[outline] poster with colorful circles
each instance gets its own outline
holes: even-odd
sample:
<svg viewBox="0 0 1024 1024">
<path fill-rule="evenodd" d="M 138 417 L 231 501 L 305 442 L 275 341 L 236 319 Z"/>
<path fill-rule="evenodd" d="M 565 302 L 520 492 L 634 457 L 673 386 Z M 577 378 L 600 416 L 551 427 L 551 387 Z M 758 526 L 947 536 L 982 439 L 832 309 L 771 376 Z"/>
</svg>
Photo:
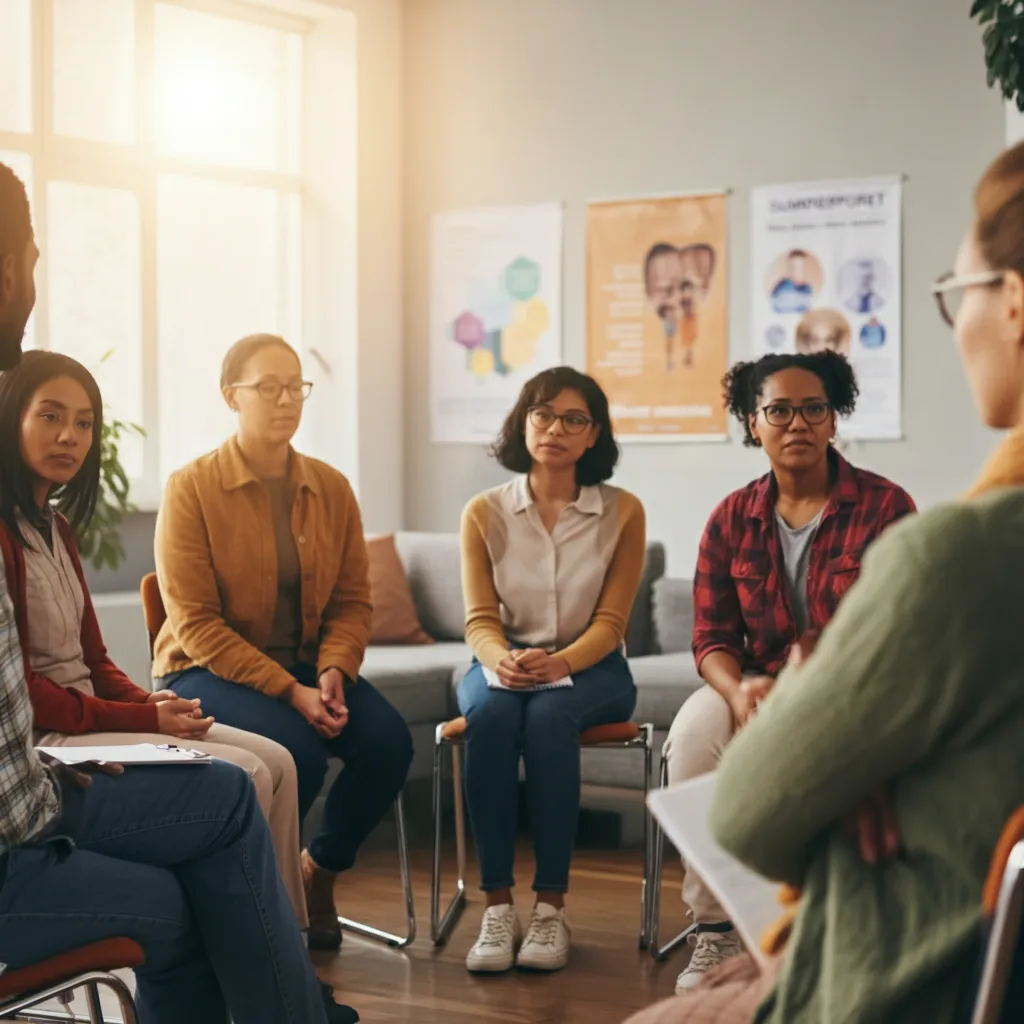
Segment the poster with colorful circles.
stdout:
<svg viewBox="0 0 1024 1024">
<path fill-rule="evenodd" d="M 901 437 L 901 179 L 893 178 L 777 185 L 758 188 L 751 193 L 752 321 L 755 356 L 776 352 L 816 353 L 830 349 L 847 357 L 856 373 L 860 392 L 855 412 L 840 423 L 840 435 L 847 439 L 897 439 Z"/>
<path fill-rule="evenodd" d="M 432 442 L 477 443 L 493 440 L 525 381 L 538 372 L 561 362 L 562 206 L 554 203 L 441 212 L 432 224 L 431 255 L 430 396 Z"/>
</svg>

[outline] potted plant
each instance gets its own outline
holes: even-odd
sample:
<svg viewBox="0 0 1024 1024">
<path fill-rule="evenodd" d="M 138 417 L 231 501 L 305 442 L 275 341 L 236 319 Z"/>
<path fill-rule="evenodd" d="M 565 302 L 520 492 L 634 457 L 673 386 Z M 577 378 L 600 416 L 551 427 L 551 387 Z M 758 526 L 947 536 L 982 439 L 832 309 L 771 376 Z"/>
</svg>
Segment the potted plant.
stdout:
<svg viewBox="0 0 1024 1024">
<path fill-rule="evenodd" d="M 983 35 L 988 83 L 990 88 L 998 84 L 1004 99 L 1015 102 L 1019 110 L 1024 111 L 1024 5 L 1018 0 L 974 0 L 969 15 L 985 27 Z"/>
<path fill-rule="evenodd" d="M 100 439 L 101 463 L 100 486 L 95 512 L 87 528 L 82 531 L 78 539 L 81 557 L 90 561 L 95 569 L 115 569 L 125 559 L 125 551 L 120 532 L 121 524 L 126 514 L 136 510 L 129 497 L 129 481 L 120 459 L 119 445 L 124 437 L 133 434 L 144 437 L 145 432 L 140 426 L 105 416 Z"/>
</svg>

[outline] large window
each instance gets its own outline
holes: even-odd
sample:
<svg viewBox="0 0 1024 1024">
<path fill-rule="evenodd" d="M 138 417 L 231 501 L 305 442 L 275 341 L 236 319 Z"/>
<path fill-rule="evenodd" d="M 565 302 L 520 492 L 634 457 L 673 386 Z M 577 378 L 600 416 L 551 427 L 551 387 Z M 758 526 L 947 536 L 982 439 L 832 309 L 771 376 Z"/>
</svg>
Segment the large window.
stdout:
<svg viewBox="0 0 1024 1024">
<path fill-rule="evenodd" d="M 194 0 L 0 0 L 0 161 L 10 164 L 29 186 L 42 259 L 37 276 L 38 300 L 26 344 L 67 352 L 91 368 L 99 380 L 110 415 L 143 425 L 148 435 L 122 451 L 137 502 L 151 504 L 171 470 L 220 442 L 231 430 L 231 418 L 219 395 L 219 365 L 227 346 L 248 332 L 278 332 L 302 348 L 301 263 L 303 244 L 302 90 L 304 38 L 300 27 L 237 3 L 199 3 Z"/>
</svg>

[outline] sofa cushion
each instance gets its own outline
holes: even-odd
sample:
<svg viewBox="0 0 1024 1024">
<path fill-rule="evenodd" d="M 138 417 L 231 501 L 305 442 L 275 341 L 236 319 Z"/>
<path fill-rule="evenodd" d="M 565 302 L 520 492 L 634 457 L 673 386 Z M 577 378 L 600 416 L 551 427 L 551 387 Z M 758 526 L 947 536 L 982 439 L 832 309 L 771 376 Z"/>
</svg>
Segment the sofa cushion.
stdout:
<svg viewBox="0 0 1024 1024">
<path fill-rule="evenodd" d="M 430 723 L 435 724 L 451 716 L 453 706 L 451 694 L 451 678 L 456 665 L 468 663 L 469 651 L 466 645 L 461 643 L 440 643 L 432 646 L 384 646 L 368 648 L 362 668 L 362 675 L 384 694 L 402 715 L 407 724 Z"/>
<path fill-rule="evenodd" d="M 414 645 L 433 644 L 433 639 L 422 630 L 402 561 L 397 551 L 394 534 L 367 537 L 366 544 L 369 563 L 369 577 L 373 612 L 370 644 L 375 645 Z"/>
<path fill-rule="evenodd" d="M 697 673 L 693 657 L 689 652 L 676 653 L 628 659 L 637 689 L 637 704 L 633 716 L 634 721 L 653 724 L 657 729 L 667 729 L 685 700 L 704 683 Z"/>
<path fill-rule="evenodd" d="M 465 617 L 461 583 L 461 562 L 459 536 L 453 533 L 399 532 L 396 536 L 396 545 L 402 560 L 421 624 L 428 634 L 439 641 L 454 641 L 464 639 Z"/>
<path fill-rule="evenodd" d="M 663 577 L 655 581 L 653 588 L 653 619 L 654 651 L 665 654 L 691 651 L 694 621 L 693 602 L 693 581 L 675 578 Z"/>
<path fill-rule="evenodd" d="M 665 551 L 662 543 L 650 542 L 646 549 L 644 570 L 627 627 L 626 638 L 627 653 L 631 656 L 641 656 L 654 653 L 654 630 L 652 620 L 652 586 L 656 580 L 663 576 L 665 569 Z"/>
</svg>

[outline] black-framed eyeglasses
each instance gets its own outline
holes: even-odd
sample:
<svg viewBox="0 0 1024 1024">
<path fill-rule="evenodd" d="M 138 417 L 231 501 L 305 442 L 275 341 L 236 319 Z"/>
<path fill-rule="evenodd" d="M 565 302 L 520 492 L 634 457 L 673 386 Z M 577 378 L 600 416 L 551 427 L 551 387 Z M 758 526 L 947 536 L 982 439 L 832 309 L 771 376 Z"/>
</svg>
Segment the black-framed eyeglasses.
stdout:
<svg viewBox="0 0 1024 1024">
<path fill-rule="evenodd" d="M 931 289 L 932 293 L 935 297 L 941 317 L 950 327 L 954 326 L 967 289 L 975 287 L 992 287 L 1001 285 L 1005 278 L 1005 271 L 990 271 L 958 276 L 951 270 L 936 280 Z"/>
<path fill-rule="evenodd" d="M 231 387 L 255 390 L 261 399 L 270 402 L 277 402 L 285 390 L 294 401 L 303 403 L 309 396 L 313 387 L 313 383 L 309 381 L 295 381 L 285 384 L 277 380 L 266 379 L 253 383 L 236 383 Z"/>
<path fill-rule="evenodd" d="M 528 417 L 531 424 L 539 430 L 545 430 L 550 428 L 556 420 L 560 421 L 565 432 L 570 435 L 579 435 L 595 422 L 583 412 L 573 411 L 563 414 L 557 414 L 547 406 L 533 406 L 528 411 Z"/>
<path fill-rule="evenodd" d="M 791 424 L 798 412 L 808 426 L 816 426 L 825 423 L 829 418 L 832 412 L 830 404 L 826 402 L 810 402 L 800 405 L 793 405 L 786 403 L 773 403 L 763 406 L 761 410 L 767 423 L 774 427 L 787 427 Z"/>
</svg>

